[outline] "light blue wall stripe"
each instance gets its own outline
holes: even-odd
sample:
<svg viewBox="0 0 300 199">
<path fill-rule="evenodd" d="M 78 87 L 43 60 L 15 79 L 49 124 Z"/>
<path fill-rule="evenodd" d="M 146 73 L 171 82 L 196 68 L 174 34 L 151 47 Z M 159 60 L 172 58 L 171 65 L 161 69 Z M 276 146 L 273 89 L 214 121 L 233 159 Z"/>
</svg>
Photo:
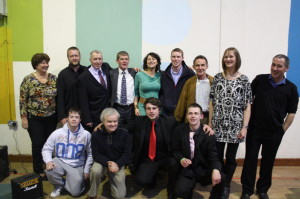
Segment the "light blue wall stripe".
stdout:
<svg viewBox="0 0 300 199">
<path fill-rule="evenodd" d="M 288 79 L 297 85 L 298 89 L 298 93 L 300 93 L 300 41 L 300 1 L 298 0 L 292 0 L 291 3 L 290 25 L 289 34 L 288 51 L 288 55 L 291 61 L 291 67 L 288 72 L 287 75 Z"/>
</svg>

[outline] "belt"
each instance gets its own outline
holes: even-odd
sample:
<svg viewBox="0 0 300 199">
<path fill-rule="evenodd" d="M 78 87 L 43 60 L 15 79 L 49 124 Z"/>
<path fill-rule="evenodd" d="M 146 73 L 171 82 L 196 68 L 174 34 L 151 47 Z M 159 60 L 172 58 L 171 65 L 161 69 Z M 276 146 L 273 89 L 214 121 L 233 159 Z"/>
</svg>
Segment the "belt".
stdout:
<svg viewBox="0 0 300 199">
<path fill-rule="evenodd" d="M 115 102 L 114 105 L 114 106 L 123 107 L 128 107 L 133 106 L 133 103 L 132 103 L 128 105 L 123 105 Z"/>
<path fill-rule="evenodd" d="M 146 100 L 146 98 L 140 97 L 139 100 L 140 103 L 144 104 Z"/>
</svg>

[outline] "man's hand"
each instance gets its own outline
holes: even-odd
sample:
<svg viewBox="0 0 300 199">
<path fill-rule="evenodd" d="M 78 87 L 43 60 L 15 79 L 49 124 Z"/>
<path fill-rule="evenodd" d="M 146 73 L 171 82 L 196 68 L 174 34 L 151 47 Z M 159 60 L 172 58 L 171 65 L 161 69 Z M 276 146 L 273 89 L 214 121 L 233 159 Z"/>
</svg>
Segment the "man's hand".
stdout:
<svg viewBox="0 0 300 199">
<path fill-rule="evenodd" d="M 185 168 L 192 164 L 192 161 L 190 159 L 184 158 L 183 159 L 182 158 L 180 162 L 182 166 L 183 167 Z"/>
<path fill-rule="evenodd" d="M 214 135 L 214 132 L 211 127 L 205 124 L 204 123 L 203 130 L 205 133 L 206 134 L 210 135 L 208 136 Z"/>
<path fill-rule="evenodd" d="M 86 126 L 91 127 L 93 126 L 93 123 L 87 123 Z"/>
<path fill-rule="evenodd" d="M 67 118 L 62 119 L 60 122 L 63 126 L 64 125 L 67 123 Z"/>
<path fill-rule="evenodd" d="M 101 123 L 97 125 L 93 130 L 93 132 L 97 132 L 98 130 L 102 130 L 102 128 L 103 124 Z"/>
<path fill-rule="evenodd" d="M 89 179 L 90 174 L 88 173 L 84 173 L 84 179 L 87 180 Z"/>
<path fill-rule="evenodd" d="M 108 161 L 108 169 L 110 172 L 115 173 L 119 171 L 119 167 L 118 166 L 115 162 L 111 161 Z"/>
<path fill-rule="evenodd" d="M 47 171 L 51 170 L 55 168 L 54 162 L 52 161 L 48 162 L 46 165 L 46 169 Z"/>
<path fill-rule="evenodd" d="M 27 129 L 28 129 L 28 121 L 27 117 L 23 117 L 21 118 L 22 122 L 22 128 Z"/>
<path fill-rule="evenodd" d="M 139 72 L 140 70 L 141 69 L 136 67 L 132 69 L 136 70 L 135 71 L 135 72 Z"/>
<path fill-rule="evenodd" d="M 221 181 L 221 175 L 219 171 L 220 170 L 214 169 L 212 173 L 212 185 L 215 186 L 215 185 L 220 183 Z"/>
</svg>

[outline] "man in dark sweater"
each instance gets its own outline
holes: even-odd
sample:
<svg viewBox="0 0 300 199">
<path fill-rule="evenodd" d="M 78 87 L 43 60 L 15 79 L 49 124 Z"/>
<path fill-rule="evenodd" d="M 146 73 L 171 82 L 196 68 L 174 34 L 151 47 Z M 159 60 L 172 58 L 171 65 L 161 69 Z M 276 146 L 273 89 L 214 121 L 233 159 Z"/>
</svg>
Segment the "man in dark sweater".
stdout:
<svg viewBox="0 0 300 199">
<path fill-rule="evenodd" d="M 63 126 L 67 121 L 66 118 L 67 118 L 68 110 L 72 107 L 79 107 L 78 97 L 78 93 L 77 89 L 78 85 L 78 77 L 86 70 L 85 66 L 80 65 L 80 52 L 78 48 L 73 46 L 73 47 L 68 48 L 67 53 L 67 57 L 69 62 L 69 66 L 68 66 L 61 71 L 58 75 L 57 82 L 57 102 L 58 122 L 59 120 Z"/>
<path fill-rule="evenodd" d="M 109 178 L 111 186 L 111 193 L 113 197 L 117 199 L 125 197 L 126 193 L 125 178 L 125 174 L 124 165 L 128 160 L 130 156 L 132 144 L 129 134 L 127 130 L 122 128 L 118 128 L 118 121 L 120 117 L 119 113 L 113 108 L 107 108 L 102 111 L 100 118 L 102 122 L 104 127 L 96 132 L 92 134 L 91 142 L 93 159 L 94 159 L 94 163 L 91 170 L 90 177 L 90 181 L 91 187 L 87 195 L 92 199 L 97 198 L 97 191 L 99 186 L 101 182 L 101 178 L 106 172 Z"/>
<path fill-rule="evenodd" d="M 182 50 L 178 48 L 176 48 L 172 50 L 171 55 L 171 63 L 167 68 L 166 70 L 162 72 L 161 77 L 161 81 L 160 100 L 162 104 L 162 108 L 163 114 L 170 116 L 173 116 L 182 90 L 185 83 L 189 78 L 195 75 L 194 71 L 188 67 L 184 61 L 184 55 Z"/>
<path fill-rule="evenodd" d="M 243 187 L 241 199 L 250 199 L 250 197 L 254 192 L 258 155 L 261 146 L 262 146 L 260 170 L 259 178 L 256 184 L 256 191 L 260 199 L 269 199 L 267 193 L 271 185 L 272 171 L 277 151 L 279 147 L 284 134 L 293 122 L 297 108 L 299 98 L 296 86 L 291 82 L 285 78 L 284 73 L 288 71 L 289 67 L 289 59 L 286 55 L 279 54 L 273 58 L 271 66 L 271 74 L 258 75 L 251 84 L 253 97 L 252 111 L 247 135 L 246 142 L 246 155 L 243 168 L 241 180 Z"/>
</svg>

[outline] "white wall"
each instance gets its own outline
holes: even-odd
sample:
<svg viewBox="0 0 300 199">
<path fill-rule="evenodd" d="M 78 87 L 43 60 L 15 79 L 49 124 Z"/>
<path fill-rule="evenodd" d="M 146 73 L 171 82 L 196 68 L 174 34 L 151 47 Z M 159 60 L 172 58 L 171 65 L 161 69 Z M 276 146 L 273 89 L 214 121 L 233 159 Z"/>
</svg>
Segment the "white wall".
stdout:
<svg viewBox="0 0 300 199">
<path fill-rule="evenodd" d="M 284 0 L 213 0 L 209 1 L 203 0 L 186 0 L 185 4 L 190 7 L 186 9 L 192 12 L 191 16 L 187 15 L 191 20 L 191 25 L 185 37 L 179 41 L 169 44 L 159 44 L 146 41 L 147 32 L 143 32 L 142 53 L 141 60 L 148 52 L 153 51 L 160 54 L 163 62 L 169 63 L 170 59 L 170 52 L 173 48 L 178 47 L 182 48 L 185 53 L 185 59 L 188 65 L 191 65 L 194 57 L 199 54 L 203 54 L 208 58 L 209 64 L 208 74 L 213 75 L 220 71 L 220 58 L 227 47 L 233 46 L 239 49 L 242 59 L 242 63 L 241 72 L 245 73 L 251 81 L 257 74 L 264 73 L 269 73 L 272 58 L 275 54 L 282 53 L 287 53 L 290 6 L 290 1 Z M 67 66 L 66 49 L 71 46 L 76 44 L 76 6 L 73 0 L 60 1 L 58 0 L 43 0 L 44 48 L 44 52 L 48 53 L 51 58 L 49 72 L 57 75 L 60 70 Z M 33 71 L 29 62 L 13 62 L 16 108 L 19 127 L 15 130 L 9 129 L 7 125 L 0 125 L 0 145 L 8 145 L 9 154 L 18 154 L 16 147 L 16 143 L 13 136 L 15 136 L 22 154 L 31 154 L 31 143 L 27 132 L 21 128 L 18 103 L 19 95 L 19 87 L 21 82 L 25 75 Z M 298 113 L 292 125 L 285 135 L 276 158 L 300 158 L 300 151 L 298 146 L 298 142 L 300 135 L 296 129 L 300 129 L 300 117 Z M 240 145 L 238 153 L 238 158 L 244 158 L 245 148 L 244 143 Z M 163 19 L 167 13 L 160 12 L 154 14 L 160 14 Z M 147 16 L 143 16 L 143 26 L 147 21 Z M 153 5 L 162 1 L 151 1 Z M 150 0 L 144 0 L 145 3 Z M 176 28 L 180 28 L 180 24 Z"/>
</svg>

